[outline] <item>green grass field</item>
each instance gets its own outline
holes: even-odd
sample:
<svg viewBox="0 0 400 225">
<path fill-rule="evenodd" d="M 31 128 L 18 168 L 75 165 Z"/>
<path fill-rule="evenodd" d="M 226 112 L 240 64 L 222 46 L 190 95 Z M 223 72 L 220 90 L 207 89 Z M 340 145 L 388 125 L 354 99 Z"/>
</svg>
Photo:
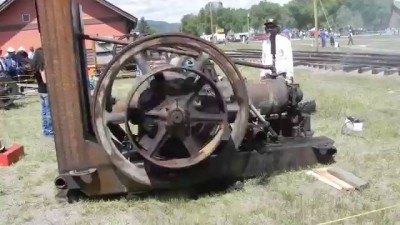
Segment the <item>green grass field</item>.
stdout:
<svg viewBox="0 0 400 225">
<path fill-rule="evenodd" d="M 18 108 L 7 111 L 0 111 L 0 137 L 6 144 L 17 143 L 23 144 L 27 155 L 23 160 L 8 168 L 0 168 L 0 224 L 36 224 L 40 225 L 51 224 L 172 224 L 269 224 L 316 224 L 394 205 L 400 203 L 399 161 L 400 157 L 400 127 L 399 120 L 400 76 L 361 75 L 348 73 L 313 70 L 302 68 L 296 68 L 296 81 L 300 83 L 306 96 L 317 100 L 318 112 L 313 116 L 312 125 L 317 135 L 325 135 L 335 140 L 338 151 L 336 166 L 343 168 L 369 181 L 369 187 L 361 192 L 341 192 L 306 175 L 304 171 L 294 171 L 267 178 L 249 179 L 242 190 L 204 196 L 196 200 L 189 199 L 182 193 L 174 193 L 160 194 L 142 199 L 102 201 L 85 201 L 74 204 L 60 203 L 55 198 L 56 190 L 52 182 L 57 173 L 56 155 L 53 140 L 41 136 L 39 97 L 33 97 L 17 101 Z M 351 219 L 337 224 L 395 224 L 400 222 L 400 207 Z M 340 131 L 346 115 L 353 115 L 365 119 L 365 132 L 351 136 L 343 136 Z M 256 79 L 259 71 L 242 68 L 242 72 L 250 79 Z M 126 80 L 118 80 L 120 94 L 127 87 Z"/>
<path fill-rule="evenodd" d="M 352 52 L 363 52 L 390 53 L 395 53 L 400 54 L 400 36 L 354 36 L 354 46 L 348 46 L 348 41 L 347 37 L 342 37 L 335 40 L 340 43 L 340 48 L 337 49 L 333 47 L 329 46 L 325 48 L 319 48 L 320 51 L 329 51 Z M 293 50 L 302 51 L 315 51 L 313 44 L 314 39 L 308 38 L 302 40 L 292 40 L 292 46 Z M 261 42 L 250 42 L 249 44 L 235 43 L 229 43 L 226 45 L 219 45 L 220 48 L 228 50 L 241 49 L 261 49 Z M 329 45 L 329 40 L 327 44 Z"/>
</svg>

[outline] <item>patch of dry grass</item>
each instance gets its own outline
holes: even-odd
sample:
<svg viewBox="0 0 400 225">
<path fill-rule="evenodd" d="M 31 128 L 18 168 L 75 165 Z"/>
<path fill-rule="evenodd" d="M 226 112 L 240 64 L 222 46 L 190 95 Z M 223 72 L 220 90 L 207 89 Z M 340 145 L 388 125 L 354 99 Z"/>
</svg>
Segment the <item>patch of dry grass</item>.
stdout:
<svg viewBox="0 0 400 225">
<path fill-rule="evenodd" d="M 266 182 L 260 182 L 260 178 L 246 181 L 244 189 L 223 194 L 215 194 L 202 197 L 196 200 L 190 200 L 178 194 L 158 195 L 143 199 L 82 202 L 73 205 L 57 202 L 54 196 L 56 192 L 53 183 L 57 168 L 54 144 L 52 140 L 41 136 L 40 127 L 40 105 L 36 97 L 18 101 L 20 108 L 0 112 L 0 137 L 7 143 L 19 143 L 24 145 L 27 155 L 22 161 L 8 168 L 0 168 L 0 224 L 148 224 L 295 224 L 315 224 L 400 203 L 400 185 L 398 179 L 400 172 L 398 165 L 400 158 L 400 127 L 399 120 L 400 76 L 380 76 L 351 74 L 296 68 L 296 79 L 301 85 L 307 98 L 316 98 L 319 110 L 313 117 L 313 128 L 317 135 L 325 135 L 335 140 L 338 152 L 336 165 L 364 178 L 370 182 L 370 186 L 363 191 L 346 193 L 340 192 L 305 175 L 304 171 L 290 172 L 268 178 Z M 400 209 L 393 209 L 349 220 L 343 224 L 393 224 L 400 221 Z M 353 136 L 342 136 L 340 130 L 346 115 L 353 115 L 366 120 L 364 133 Z M 257 79 L 259 71 L 250 69 L 241 69 L 247 77 Z M 127 82 L 120 79 L 118 93 L 122 94 Z"/>
</svg>

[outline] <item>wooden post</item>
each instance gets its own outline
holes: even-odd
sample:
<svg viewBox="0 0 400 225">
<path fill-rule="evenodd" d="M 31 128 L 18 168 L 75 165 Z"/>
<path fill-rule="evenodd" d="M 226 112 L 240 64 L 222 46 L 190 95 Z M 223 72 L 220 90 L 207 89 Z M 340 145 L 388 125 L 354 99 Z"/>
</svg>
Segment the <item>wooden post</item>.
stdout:
<svg viewBox="0 0 400 225">
<path fill-rule="evenodd" d="M 212 9 L 212 5 L 213 4 L 209 3 L 210 18 L 210 26 L 211 34 L 212 36 L 214 32 L 213 31 L 213 20 Z"/>
<path fill-rule="evenodd" d="M 248 39 L 250 39 L 250 15 L 248 12 L 247 17 L 247 25 L 248 35 Z"/>
<path fill-rule="evenodd" d="M 316 50 L 317 52 L 319 51 L 318 36 L 318 30 L 319 32 L 318 23 L 318 9 L 317 0 L 314 0 L 314 12 L 315 26 L 315 30 L 314 34 Z"/>
<path fill-rule="evenodd" d="M 85 67 L 83 69 L 85 60 L 79 50 L 81 46 L 78 38 L 74 31 L 72 7 L 72 0 L 36 0 L 39 18 L 41 39 L 45 58 L 45 70 L 47 78 L 47 83 L 51 109 L 51 113 L 55 135 L 55 141 L 59 170 L 62 173 L 75 169 L 86 167 L 89 163 L 83 163 L 90 160 L 88 153 L 82 151 L 85 147 L 85 138 L 88 134 L 88 128 L 90 111 L 88 97 L 88 90 L 84 88 L 88 81 L 83 78 L 88 75 Z"/>
</svg>

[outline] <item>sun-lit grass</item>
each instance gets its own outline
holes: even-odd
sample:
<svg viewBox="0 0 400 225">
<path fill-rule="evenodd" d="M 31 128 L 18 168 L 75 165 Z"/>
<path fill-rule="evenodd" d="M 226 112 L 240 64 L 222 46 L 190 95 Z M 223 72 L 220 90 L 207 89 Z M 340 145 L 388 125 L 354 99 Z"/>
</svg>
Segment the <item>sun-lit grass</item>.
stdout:
<svg viewBox="0 0 400 225">
<path fill-rule="evenodd" d="M 400 54 L 400 36 L 369 36 L 365 37 L 361 36 L 354 36 L 354 46 L 348 46 L 348 41 L 347 37 L 342 37 L 335 40 L 339 42 L 340 48 L 335 48 L 330 46 L 329 39 L 327 43 L 328 47 L 324 48 L 319 48 L 320 51 L 329 51 L 352 52 L 363 52 L 386 53 L 395 53 Z M 292 40 L 292 46 L 293 50 L 300 51 L 314 51 L 315 49 L 313 43 L 314 39 L 310 38 L 307 38 L 303 40 Z M 250 42 L 249 44 L 235 43 L 229 43 L 226 45 L 221 44 L 217 46 L 221 47 L 220 48 L 228 50 L 241 49 L 261 49 L 261 42 Z"/>
<path fill-rule="evenodd" d="M 400 114 L 400 76 L 365 75 L 296 68 L 296 81 L 300 83 L 306 98 L 316 98 L 319 111 L 313 116 L 312 125 L 317 135 L 327 136 L 335 140 L 338 152 L 336 165 L 354 173 L 369 181 L 369 187 L 361 192 L 340 192 L 306 175 L 304 171 L 289 172 L 260 181 L 260 177 L 246 181 L 244 189 L 221 194 L 215 194 L 192 200 L 177 194 L 162 194 L 142 199 L 102 201 L 85 201 L 74 204 L 60 203 L 55 198 L 56 191 L 53 185 L 53 180 L 57 173 L 57 166 L 53 140 L 41 136 L 40 127 L 40 106 L 37 97 L 18 101 L 18 108 L 7 111 L 0 111 L 0 138 L 8 144 L 15 143 L 23 144 L 27 154 L 23 160 L 8 168 L 0 168 L 0 224 L 158 224 L 302 224 L 315 224 L 400 203 L 400 185 L 399 181 L 400 169 L 398 165 L 400 158 Z M 400 208 L 347 220 L 346 224 L 393 224 L 400 221 Z M 365 132 L 351 136 L 342 136 L 340 131 L 346 115 L 352 115 L 365 119 Z M 258 70 L 241 68 L 242 72 L 249 78 L 258 79 Z M 122 95 L 129 82 L 125 80 L 118 80 L 118 93 Z"/>
</svg>

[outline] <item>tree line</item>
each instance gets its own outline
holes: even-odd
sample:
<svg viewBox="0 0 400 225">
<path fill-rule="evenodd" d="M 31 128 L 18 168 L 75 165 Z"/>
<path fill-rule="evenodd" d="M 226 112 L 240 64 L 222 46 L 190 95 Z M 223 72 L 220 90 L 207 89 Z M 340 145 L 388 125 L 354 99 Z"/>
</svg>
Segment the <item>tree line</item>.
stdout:
<svg viewBox="0 0 400 225">
<path fill-rule="evenodd" d="M 185 14 L 181 20 L 181 31 L 197 35 L 206 34 L 211 34 L 211 18 L 213 22 L 213 32 L 215 32 L 217 27 L 224 29 L 226 33 L 230 31 L 237 32 L 246 32 L 250 29 L 261 30 L 266 19 L 270 18 L 274 18 L 278 20 L 280 25 L 285 28 L 310 29 L 314 27 L 314 0 L 292 0 L 285 5 L 281 5 L 263 0 L 247 9 L 237 9 L 224 7 L 222 3 L 211 2 L 207 4 L 196 14 Z M 317 0 L 318 6 L 319 28 L 330 28 L 338 30 L 342 28 L 352 27 L 353 29 L 357 29 L 361 28 L 371 30 L 387 29 L 391 15 L 391 7 L 394 0 Z"/>
<path fill-rule="evenodd" d="M 146 21 L 144 17 L 141 17 L 136 28 L 133 30 L 143 34 L 152 34 L 157 33 L 157 31 L 154 27 L 150 26 L 150 25 L 147 20 Z"/>
</svg>

